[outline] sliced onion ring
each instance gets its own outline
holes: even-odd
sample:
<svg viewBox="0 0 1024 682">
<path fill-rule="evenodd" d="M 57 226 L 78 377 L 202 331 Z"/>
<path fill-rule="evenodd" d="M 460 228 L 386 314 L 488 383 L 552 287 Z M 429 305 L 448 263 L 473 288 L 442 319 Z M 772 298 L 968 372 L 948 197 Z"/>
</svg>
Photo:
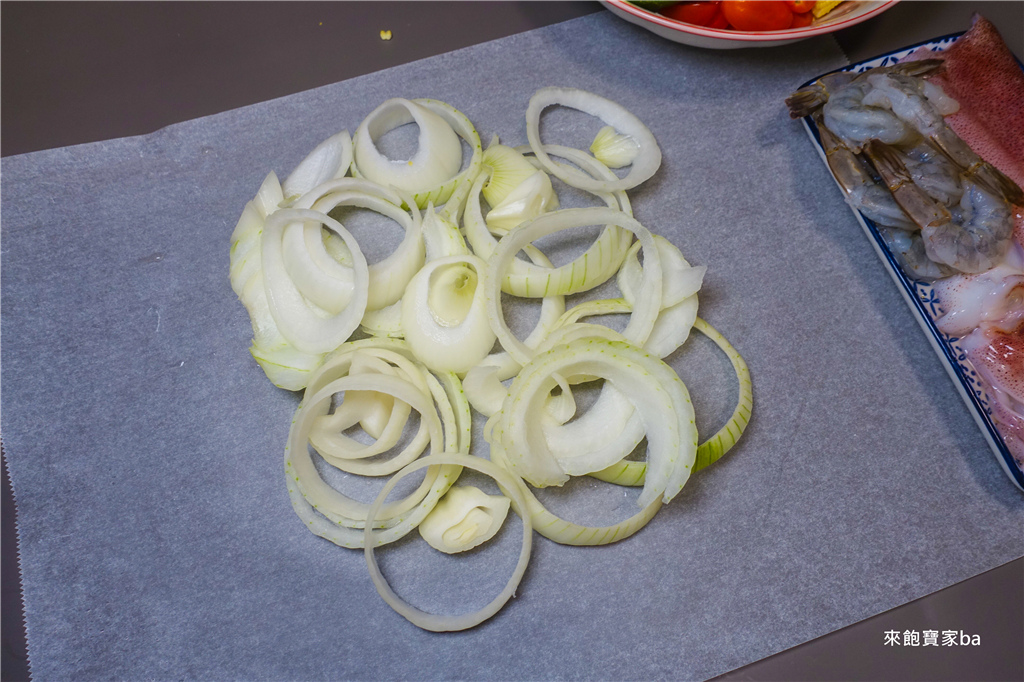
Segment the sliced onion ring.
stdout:
<svg viewBox="0 0 1024 682">
<path fill-rule="evenodd" d="M 446 120 L 458 136 L 462 138 L 472 150 L 469 162 L 465 168 L 450 180 L 426 191 L 414 194 L 414 199 L 420 208 L 425 208 L 429 202 L 437 205 L 444 204 L 443 217 L 448 220 L 458 221 L 472 180 L 480 170 L 483 155 L 482 144 L 478 133 L 468 118 L 459 110 L 444 102 L 431 99 L 415 99 L 414 102 L 434 112 Z"/>
<path fill-rule="evenodd" d="M 455 255 L 436 259 L 427 263 L 410 281 L 402 300 L 402 328 L 406 339 L 418 359 L 433 371 L 452 371 L 464 375 L 487 356 L 494 344 L 495 338 L 488 321 L 485 305 L 485 297 L 479 279 L 487 264 L 474 255 Z M 435 303 L 446 304 L 453 301 L 461 308 L 451 320 L 437 314 Z M 457 284 L 444 275 L 452 272 L 461 275 L 465 292 L 457 292 Z"/>
<path fill-rule="evenodd" d="M 304 159 L 282 183 L 282 191 L 286 200 L 294 200 L 325 181 L 344 176 L 350 168 L 353 158 L 353 147 L 351 138 L 347 130 L 343 130 L 320 144 Z"/>
<path fill-rule="evenodd" d="M 365 259 L 354 237 L 339 223 L 325 214 L 305 209 L 282 209 L 270 215 L 264 226 L 262 245 L 262 262 L 267 300 L 271 314 L 283 337 L 297 349 L 307 353 L 322 353 L 335 349 L 347 340 L 355 330 L 366 309 L 369 272 Z M 326 319 L 318 315 L 310 308 L 287 273 L 282 253 L 282 237 L 286 228 L 293 223 L 301 224 L 307 222 L 325 226 L 343 239 L 352 253 L 354 261 L 354 291 L 345 309 L 337 315 Z"/>
<path fill-rule="evenodd" d="M 653 477 L 649 477 L 637 502 L 643 508 L 659 496 L 668 503 L 682 488 L 689 476 L 696 456 L 697 438 L 693 409 L 687 388 L 672 368 L 635 345 L 603 336 L 580 336 L 539 354 L 528 363 L 514 380 L 500 412 L 493 417 L 488 442 L 501 448 L 513 471 L 535 486 L 562 485 L 569 477 L 560 466 L 542 433 L 533 426 L 544 412 L 548 395 L 559 384 L 556 375 L 570 380 L 577 375 L 591 375 L 607 379 L 633 405 L 644 427 L 648 443 L 648 465 Z"/>
<path fill-rule="evenodd" d="M 362 548 L 369 504 L 356 501 L 327 485 L 313 466 L 308 450 L 310 426 L 318 415 L 326 413 L 338 382 L 348 375 L 355 353 L 362 352 L 390 359 L 395 352 L 411 360 L 412 356 L 405 342 L 389 339 L 367 339 L 348 343 L 329 355 L 310 377 L 305 396 L 294 417 L 285 450 L 285 474 L 289 495 L 296 513 L 311 532 L 343 547 Z M 418 489 L 402 500 L 386 505 L 375 514 L 374 542 L 379 545 L 395 541 L 413 530 L 460 475 L 461 467 L 445 466 L 429 468 Z M 438 415 L 443 426 L 444 452 L 467 451 L 470 446 L 471 412 L 457 377 L 450 373 L 441 374 L 438 379 L 424 370 L 427 392 L 424 401 L 412 394 L 413 402 L 428 413 L 420 419 L 436 424 Z M 437 453 L 437 429 L 431 427 L 432 450 Z M 431 398 L 437 414 L 426 405 Z"/>
<path fill-rule="evenodd" d="M 421 216 L 418 209 L 414 207 L 408 212 L 400 206 L 403 202 L 399 194 L 364 180 L 351 178 L 343 178 L 322 185 L 304 196 L 298 204 L 312 203 L 313 209 L 327 213 L 340 206 L 361 207 L 380 214 L 396 222 L 404 231 L 403 240 L 393 252 L 382 260 L 368 266 L 368 296 L 366 306 L 368 312 L 380 310 L 397 302 L 400 298 L 409 281 L 424 263 L 425 253 Z"/>
<path fill-rule="evenodd" d="M 524 486 L 530 520 L 538 533 L 559 544 L 578 546 L 594 546 L 610 544 L 628 538 L 644 527 L 659 511 L 663 503 L 661 498 L 656 498 L 646 506 L 628 518 L 618 523 L 607 526 L 586 526 L 567 521 L 549 511 L 528 488 Z M 507 460 L 500 448 L 492 447 L 491 454 L 492 460 L 501 466 L 507 466 Z M 619 481 L 608 481 L 614 483 Z"/>
<path fill-rule="evenodd" d="M 547 87 L 537 91 L 530 100 L 526 114 L 527 134 L 532 151 L 547 170 L 568 184 L 589 191 L 610 191 L 631 189 L 653 176 L 660 166 L 662 157 L 660 149 L 651 131 L 634 115 L 616 102 L 583 90 L 569 88 Z M 542 110 L 551 105 L 560 105 L 579 110 L 600 119 L 620 132 L 629 135 L 641 147 L 626 177 L 613 181 L 597 180 L 574 168 L 554 162 L 547 154 L 540 139 L 540 117 Z"/>
<path fill-rule="evenodd" d="M 537 239 L 562 230 L 578 227 L 606 224 L 617 225 L 635 234 L 643 249 L 644 265 L 638 302 L 622 335 L 632 343 L 643 346 L 651 332 L 661 307 L 662 293 L 662 276 L 659 253 L 652 234 L 638 222 L 623 212 L 608 208 L 581 208 L 577 209 L 565 209 L 543 215 L 514 229 L 502 238 L 489 260 L 483 279 L 484 291 L 487 297 L 489 320 L 498 340 L 506 351 L 518 362 L 525 365 L 534 353 L 526 344 L 515 338 L 504 320 L 501 301 L 501 286 L 505 271 L 521 249 Z"/>
<path fill-rule="evenodd" d="M 698 446 L 693 472 L 698 471 L 716 462 L 730 450 L 744 433 L 752 412 L 753 400 L 752 384 L 748 367 L 742 357 L 721 334 L 702 319 L 697 317 L 693 326 L 712 340 L 728 357 L 736 374 L 739 388 L 738 393 L 737 404 L 725 425 L 712 436 Z M 638 461 L 622 461 L 603 470 L 589 474 L 601 480 L 625 486 L 643 485 L 645 479 L 646 463 Z"/>
<path fill-rule="evenodd" d="M 462 150 L 459 138 L 445 119 L 419 104 L 402 98 L 394 98 L 385 101 L 370 113 L 359 126 L 354 136 L 354 150 L 355 166 L 361 176 L 382 185 L 398 188 L 411 193 L 421 192 L 446 182 L 458 173 L 462 158 Z M 414 121 L 418 127 L 418 149 L 409 160 L 391 160 L 381 153 L 376 146 L 376 140 L 389 131 Z"/>
<path fill-rule="evenodd" d="M 413 462 L 401 470 L 387 483 L 371 506 L 368 513 L 364 552 L 372 580 L 382 598 L 396 611 L 412 623 L 423 629 L 436 632 L 458 631 L 473 627 L 493 616 L 514 594 L 525 572 L 531 553 L 533 528 L 527 509 L 527 503 L 520 481 L 513 475 L 489 461 L 461 453 L 432 454 Z M 455 466 L 475 470 L 494 479 L 502 490 L 511 500 L 512 507 L 522 519 L 523 531 L 522 547 L 517 564 L 506 586 L 496 598 L 477 612 L 454 616 L 431 614 L 414 607 L 396 594 L 381 573 L 374 552 L 371 527 L 376 516 L 390 492 L 402 478 L 422 468 L 440 465 Z"/>
<path fill-rule="evenodd" d="M 632 240 L 630 232 L 615 225 L 607 225 L 589 248 L 570 262 L 558 267 L 533 264 L 517 259 L 512 261 L 502 283 L 503 291 L 521 297 L 536 297 L 544 295 L 540 290 L 541 286 L 550 294 L 569 295 L 594 288 L 614 275 L 623 261 Z M 474 182 L 469 190 L 464 217 L 466 235 L 476 254 L 485 259 L 491 255 L 498 241 L 491 233 L 481 211 L 479 200 L 484 183 L 489 179 L 483 172 Z M 544 149 L 549 153 L 569 160 L 594 177 L 614 181 L 615 175 L 595 159 L 576 149 L 554 145 L 545 145 Z M 619 208 L 632 218 L 631 205 L 625 192 L 593 191 L 592 193 L 613 209 Z M 516 151 L 530 153 L 529 147 L 517 147 Z M 529 162 L 540 168 L 540 161 L 531 157 Z"/>
</svg>

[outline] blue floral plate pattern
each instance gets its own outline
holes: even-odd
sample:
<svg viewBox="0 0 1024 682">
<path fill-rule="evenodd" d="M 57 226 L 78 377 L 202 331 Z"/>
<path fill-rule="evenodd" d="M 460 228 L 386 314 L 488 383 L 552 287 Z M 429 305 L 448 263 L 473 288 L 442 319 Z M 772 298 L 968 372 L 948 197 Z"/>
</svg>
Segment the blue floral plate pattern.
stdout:
<svg viewBox="0 0 1024 682">
<path fill-rule="evenodd" d="M 876 224 L 855 209 L 852 210 L 940 359 L 965 403 L 978 424 L 1002 468 L 1018 488 L 1024 491 L 1024 472 L 1017 465 L 992 418 L 988 395 L 977 373 L 968 361 L 958 339 L 944 334 L 938 330 L 935 322 L 943 313 L 938 297 L 930 283 L 912 280 L 905 274 L 879 234 Z M 918 49 L 925 48 L 934 52 L 943 51 L 958 39 L 962 32 L 914 45 L 848 66 L 837 71 L 863 72 L 869 69 L 895 63 Z M 804 117 L 803 123 L 827 169 L 827 163 L 816 125 L 809 117 Z M 827 74 L 822 74 L 802 85 L 807 85 Z"/>
</svg>

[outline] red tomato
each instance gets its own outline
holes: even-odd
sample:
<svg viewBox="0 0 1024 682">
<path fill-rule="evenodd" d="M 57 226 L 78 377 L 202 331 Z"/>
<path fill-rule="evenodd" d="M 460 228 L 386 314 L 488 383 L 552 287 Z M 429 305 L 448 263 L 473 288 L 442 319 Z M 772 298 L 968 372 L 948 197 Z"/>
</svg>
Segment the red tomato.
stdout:
<svg viewBox="0 0 1024 682">
<path fill-rule="evenodd" d="M 685 2 L 664 8 L 661 12 L 664 16 L 674 20 L 699 26 L 710 26 L 719 13 L 719 1 L 703 1 L 699 2 Z"/>
<path fill-rule="evenodd" d="M 816 0 L 786 0 L 786 3 L 795 14 L 803 14 L 811 11 L 816 4 Z"/>
<path fill-rule="evenodd" d="M 793 21 L 790 27 L 791 29 L 809 26 L 813 20 L 813 15 L 809 12 L 806 13 L 794 14 Z"/>
<path fill-rule="evenodd" d="M 729 25 L 722 12 L 720 7 L 712 22 L 708 24 L 708 28 L 711 28 L 725 30 L 729 28 Z"/>
<path fill-rule="evenodd" d="M 784 0 L 722 0 L 721 7 L 725 18 L 734 29 L 741 31 L 762 31 L 783 30 L 791 26 L 794 14 Z"/>
</svg>

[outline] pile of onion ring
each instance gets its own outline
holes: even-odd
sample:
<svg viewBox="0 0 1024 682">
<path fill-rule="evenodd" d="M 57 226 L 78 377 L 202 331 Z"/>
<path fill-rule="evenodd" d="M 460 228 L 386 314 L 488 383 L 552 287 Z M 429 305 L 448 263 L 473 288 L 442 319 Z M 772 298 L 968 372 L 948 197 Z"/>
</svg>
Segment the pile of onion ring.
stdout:
<svg viewBox="0 0 1024 682">
<path fill-rule="evenodd" d="M 448 631 L 472 627 L 495 614 L 514 593 L 530 559 L 533 530 L 558 543 L 601 546 L 635 534 L 680 492 L 691 474 L 719 460 L 741 437 L 752 411 L 752 388 L 746 364 L 725 338 L 697 316 L 697 297 L 706 268 L 690 266 L 677 247 L 635 220 L 627 192 L 655 174 L 662 154 L 649 129 L 623 106 L 576 88 L 542 88 L 529 101 L 526 124 L 528 145 L 516 148 L 492 140 L 485 150 L 474 126 L 462 112 L 434 99 L 390 99 L 372 111 L 351 136 L 345 130 L 322 143 L 281 183 L 272 171 L 245 207 L 232 236 L 230 281 L 253 322 L 251 353 L 275 386 L 303 392 L 285 447 L 286 485 L 295 511 L 310 531 L 340 546 L 363 550 L 377 592 L 398 612 L 421 629 Z M 463 552 L 486 542 L 500 530 L 510 508 L 523 519 L 520 559 L 502 593 L 478 612 L 455 616 L 429 614 L 405 602 L 387 585 L 373 551 L 418 529 L 430 546 L 447 553 Z M 722 430 L 700 443 L 688 388 L 664 360 L 685 342 L 693 328 L 707 336 L 728 356 L 738 380 L 738 403 Z M 563 520 L 545 508 L 530 487 L 561 486 L 572 477 L 585 475 L 622 486 L 642 486 L 634 515 L 614 525 L 590 527 Z M 541 141 L 540 113 L 552 105 L 583 111 L 605 123 L 588 152 Z M 399 225 L 404 238 L 389 256 L 371 265 L 344 220 L 355 209 Z M 591 246 L 557 268 L 536 243 L 547 236 L 592 227 L 600 229 Z M 387 480 L 370 504 L 341 493 L 323 473 L 331 470 Z M 539 320 L 523 340 L 515 335 L 505 317 L 505 297 L 540 300 Z M 409 123 L 418 128 L 417 152 L 407 160 L 390 160 L 376 146 L 385 134 Z M 599 207 L 562 208 L 551 177 L 594 198 Z M 620 296 L 586 301 L 566 309 L 566 296 L 587 292 L 614 280 Z M 489 494 L 457 481 L 466 468 L 493 480 L 501 494 Z M 400 480 L 424 469 L 420 484 L 398 500 L 387 499 Z M 622 331 L 584 321 L 587 317 L 628 315 Z M 474 411 L 483 416 L 486 447 L 470 442 Z M 583 387 L 593 387 L 597 398 L 586 412 L 576 408 Z M 630 457 L 646 438 L 646 458 Z"/>
</svg>

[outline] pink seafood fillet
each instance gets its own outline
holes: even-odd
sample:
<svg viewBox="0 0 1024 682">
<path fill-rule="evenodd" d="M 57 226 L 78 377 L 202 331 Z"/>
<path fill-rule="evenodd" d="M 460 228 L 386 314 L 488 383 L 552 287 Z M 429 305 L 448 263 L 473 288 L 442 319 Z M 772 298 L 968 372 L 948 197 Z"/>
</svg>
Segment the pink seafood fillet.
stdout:
<svg viewBox="0 0 1024 682">
<path fill-rule="evenodd" d="M 1024 400 L 1024 322 L 1014 330 L 1008 331 L 992 326 L 981 326 L 963 340 L 964 348 L 980 375 L 992 389 L 988 391 L 990 395 L 990 409 L 993 420 L 999 425 L 1005 443 L 1019 466 L 1024 469 Z"/>
<path fill-rule="evenodd" d="M 971 28 L 945 52 L 932 52 L 922 47 L 905 59 L 942 58 L 946 64 L 943 72 L 929 78 L 960 103 L 960 111 L 945 118 L 949 125 L 978 155 L 998 168 L 1019 185 L 1024 186 L 1024 72 L 992 23 L 976 14 Z M 1003 324 L 985 322 L 963 338 L 962 344 L 971 363 L 989 387 L 991 412 L 1007 446 L 1020 468 L 1024 469 L 1024 323 L 1009 331 L 1005 323 L 1019 318 L 1021 311 L 1017 308 L 1007 311 Z M 964 290 L 985 275 L 950 277 L 945 286 L 936 286 L 944 307 L 957 306 L 955 292 Z M 1024 208 L 1015 205 L 1014 239 L 1019 247 L 1024 247 Z"/>
</svg>

